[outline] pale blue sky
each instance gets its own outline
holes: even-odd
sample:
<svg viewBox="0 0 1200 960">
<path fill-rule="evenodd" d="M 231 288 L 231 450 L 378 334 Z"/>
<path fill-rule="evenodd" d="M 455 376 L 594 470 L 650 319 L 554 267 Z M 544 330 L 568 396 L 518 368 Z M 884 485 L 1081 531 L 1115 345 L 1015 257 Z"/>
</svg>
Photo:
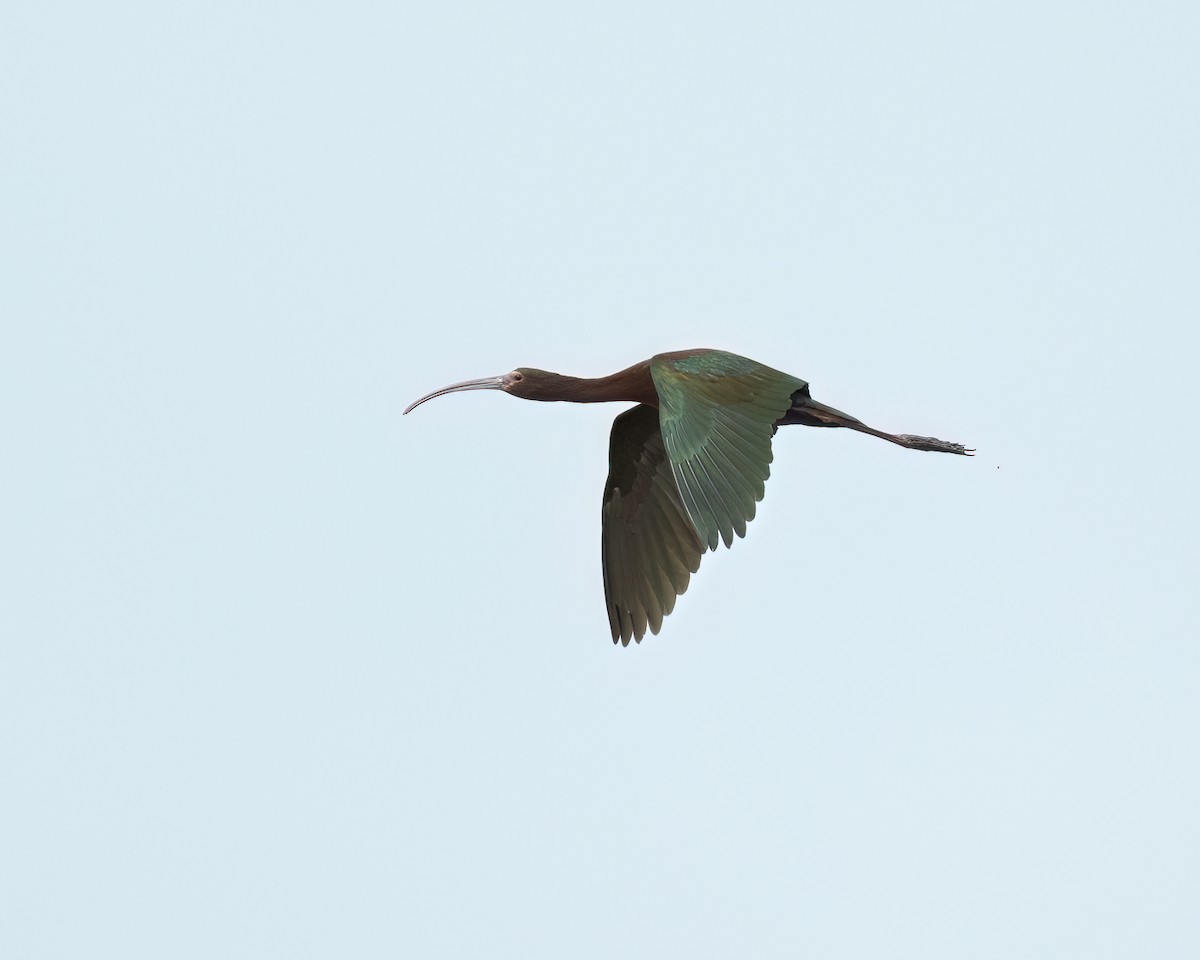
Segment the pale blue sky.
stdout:
<svg viewBox="0 0 1200 960">
<path fill-rule="evenodd" d="M 80 4 L 9 0 L 0 12 L 0 651 L 0 953 L 11 958 L 448 957 L 1194 958 L 1200 954 L 1200 689 L 1194 370 L 1200 347 L 1200 9 L 1194 3 Z M 402 419 L 404 404 L 443 383 L 526 365 L 599 376 L 657 352 L 695 346 L 729 348 L 811 381 L 815 397 L 882 427 L 974 444 L 975 460 L 914 453 L 844 431 L 782 430 L 766 499 L 746 541 L 708 558 L 661 635 L 629 650 L 611 646 L 599 578 L 599 512 L 614 406 L 535 405 L 492 393 L 446 397 Z"/>
</svg>

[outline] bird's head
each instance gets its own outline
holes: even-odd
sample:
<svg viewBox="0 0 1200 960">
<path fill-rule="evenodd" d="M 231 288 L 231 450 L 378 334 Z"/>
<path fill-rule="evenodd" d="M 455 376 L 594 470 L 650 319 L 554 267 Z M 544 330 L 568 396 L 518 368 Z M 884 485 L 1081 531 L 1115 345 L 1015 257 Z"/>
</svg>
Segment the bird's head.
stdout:
<svg viewBox="0 0 1200 960">
<path fill-rule="evenodd" d="M 528 399 L 549 399 L 554 383 L 562 379 L 560 375 L 534 368 L 521 367 L 503 375 L 470 380 L 452 384 L 432 392 L 416 400 L 403 411 L 406 415 L 421 404 L 436 397 L 455 392 L 475 390 L 501 390 L 512 395 Z"/>
</svg>

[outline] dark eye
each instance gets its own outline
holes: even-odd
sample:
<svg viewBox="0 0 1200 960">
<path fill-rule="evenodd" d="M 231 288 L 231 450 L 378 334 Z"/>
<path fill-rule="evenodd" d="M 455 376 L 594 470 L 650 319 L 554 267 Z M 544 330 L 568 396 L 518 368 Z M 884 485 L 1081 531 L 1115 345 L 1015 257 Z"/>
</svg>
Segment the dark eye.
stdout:
<svg viewBox="0 0 1200 960">
<path fill-rule="evenodd" d="M 523 380 L 523 376 L 520 372 L 515 373 L 513 377 L 514 381 L 519 382 Z"/>
</svg>

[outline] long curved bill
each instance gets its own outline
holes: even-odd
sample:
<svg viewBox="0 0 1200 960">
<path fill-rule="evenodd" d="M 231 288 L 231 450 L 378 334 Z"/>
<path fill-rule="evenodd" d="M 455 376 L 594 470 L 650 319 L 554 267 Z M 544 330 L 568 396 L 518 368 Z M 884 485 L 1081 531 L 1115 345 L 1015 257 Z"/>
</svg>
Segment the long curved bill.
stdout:
<svg viewBox="0 0 1200 960">
<path fill-rule="evenodd" d="M 402 413 L 406 415 L 418 406 L 431 399 L 454 392 L 474 390 L 497 389 L 503 389 L 504 381 L 504 376 L 496 376 L 465 381 L 446 386 L 424 396 L 410 404 Z"/>
</svg>

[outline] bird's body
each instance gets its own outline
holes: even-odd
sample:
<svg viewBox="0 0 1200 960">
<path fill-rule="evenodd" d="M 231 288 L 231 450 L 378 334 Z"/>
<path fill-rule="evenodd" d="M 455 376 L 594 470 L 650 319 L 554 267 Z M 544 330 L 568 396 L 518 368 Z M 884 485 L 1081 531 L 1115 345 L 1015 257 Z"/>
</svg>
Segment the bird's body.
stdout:
<svg viewBox="0 0 1200 960">
<path fill-rule="evenodd" d="M 812 399 L 807 382 L 735 354 L 705 348 L 661 354 L 606 377 L 588 380 L 522 367 L 502 376 L 451 385 L 415 401 L 405 412 L 436 396 L 461 390 L 498 389 L 527 399 L 578 402 L 627 401 L 638 405 L 615 418 L 610 439 L 610 467 L 603 500 L 602 555 L 606 600 L 614 642 L 640 641 L 647 629 L 656 634 L 706 552 L 745 534 L 769 475 L 772 439 L 779 426 L 846 427 L 913 449 L 970 455 L 973 450 L 933 438 L 888 434 Z"/>
</svg>

